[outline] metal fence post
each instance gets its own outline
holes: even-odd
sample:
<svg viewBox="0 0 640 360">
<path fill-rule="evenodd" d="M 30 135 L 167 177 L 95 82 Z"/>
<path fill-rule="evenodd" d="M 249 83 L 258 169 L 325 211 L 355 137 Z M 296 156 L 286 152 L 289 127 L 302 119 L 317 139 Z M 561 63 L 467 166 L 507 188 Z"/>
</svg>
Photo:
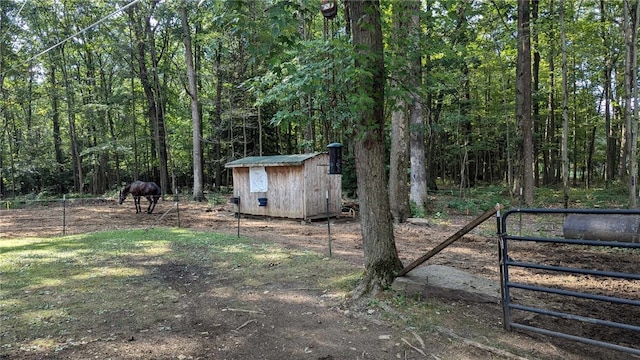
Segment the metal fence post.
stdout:
<svg viewBox="0 0 640 360">
<path fill-rule="evenodd" d="M 66 195 L 67 194 L 63 195 L 63 219 L 62 230 L 62 234 L 63 236 L 66 235 Z"/>
</svg>

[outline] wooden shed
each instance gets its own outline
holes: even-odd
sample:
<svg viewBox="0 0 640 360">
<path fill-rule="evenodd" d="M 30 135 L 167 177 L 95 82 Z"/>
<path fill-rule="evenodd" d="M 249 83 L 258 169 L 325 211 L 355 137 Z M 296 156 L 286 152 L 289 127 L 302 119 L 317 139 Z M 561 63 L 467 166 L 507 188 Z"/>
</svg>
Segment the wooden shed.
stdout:
<svg viewBox="0 0 640 360">
<path fill-rule="evenodd" d="M 258 215 L 309 220 L 317 218 L 327 217 L 327 198 L 329 202 L 329 216 L 341 215 L 341 175 L 329 174 L 329 153 L 312 153 L 307 154 L 264 156 L 252 156 L 229 162 L 224 166 L 232 169 L 234 198 L 239 198 L 239 212 L 243 214 Z"/>
</svg>

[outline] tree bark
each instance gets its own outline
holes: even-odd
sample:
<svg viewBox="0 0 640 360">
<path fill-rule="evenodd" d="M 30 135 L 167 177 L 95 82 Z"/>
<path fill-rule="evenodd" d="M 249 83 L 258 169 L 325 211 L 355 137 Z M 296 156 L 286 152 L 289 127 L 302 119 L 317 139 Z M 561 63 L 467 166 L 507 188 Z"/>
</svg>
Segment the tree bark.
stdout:
<svg viewBox="0 0 640 360">
<path fill-rule="evenodd" d="M 219 186 L 222 185 L 222 175 L 223 167 L 221 159 L 222 159 L 222 149 L 221 144 L 223 140 L 222 138 L 224 134 L 224 125 L 222 121 L 222 92 L 223 76 L 221 59 L 222 61 L 222 45 L 219 43 L 216 50 L 215 61 L 216 84 L 215 93 L 215 109 L 212 127 L 213 131 L 213 135 L 215 163 L 215 184 Z"/>
<path fill-rule="evenodd" d="M 557 151 L 556 142 L 556 121 L 555 114 L 556 110 L 555 93 L 555 61 L 556 51 L 555 42 L 556 34 L 553 22 L 550 22 L 549 26 L 548 35 L 549 40 L 548 47 L 548 84 L 547 111 L 545 129 L 545 138 L 546 148 L 544 151 L 544 164 L 543 185 L 555 184 L 556 174 L 555 172 L 556 168 Z M 553 14 L 555 5 L 554 0 L 551 0 L 549 4 L 549 12 Z"/>
<path fill-rule="evenodd" d="M 637 81 L 638 77 L 637 56 L 637 37 L 639 10 L 638 0 L 624 0 L 624 10 L 625 44 L 626 53 L 625 62 L 624 80 L 625 96 L 625 114 L 626 132 L 628 148 L 629 190 L 629 208 L 637 208 L 637 183 L 638 167 L 637 163 L 638 121 L 638 89 Z"/>
<path fill-rule="evenodd" d="M 409 183 L 407 173 L 409 166 L 409 130 L 408 111 L 406 102 L 398 98 L 395 102 L 396 109 L 391 114 L 392 122 L 390 160 L 389 183 L 389 199 L 394 223 L 403 223 L 411 214 L 409 203 Z"/>
<path fill-rule="evenodd" d="M 352 0 L 347 2 L 349 8 L 353 43 L 356 53 L 356 67 L 371 75 L 360 79 L 359 89 L 373 100 L 373 106 L 360 111 L 360 115 L 356 120 L 356 132 L 354 142 L 354 150 L 361 220 L 361 228 L 365 261 L 365 274 L 354 294 L 356 299 L 366 294 L 375 294 L 380 290 L 390 286 L 394 278 L 394 274 L 402 268 L 395 244 L 389 199 L 384 190 L 388 186 L 385 171 L 386 159 L 384 145 L 384 65 L 382 36 L 379 1 Z"/>
<path fill-rule="evenodd" d="M 559 22 L 561 34 L 562 70 L 562 111 L 563 127 L 561 144 L 562 168 L 563 196 L 564 207 L 568 209 L 569 195 L 569 174 L 568 133 L 569 122 L 568 105 L 568 91 L 566 42 L 566 38 L 564 16 L 564 0 L 559 0 Z"/>
<path fill-rule="evenodd" d="M 523 200 L 525 205 L 529 206 L 533 205 L 534 196 L 533 155 L 533 134 L 531 110 L 532 106 L 531 89 L 531 59 L 530 36 L 530 0 L 518 0 L 518 38 L 516 86 L 516 112 L 517 120 L 522 130 L 523 141 L 522 146 L 522 174 Z"/>
<path fill-rule="evenodd" d="M 540 155 L 539 157 L 541 145 L 544 144 L 540 112 L 540 99 L 536 96 L 532 104 L 532 111 L 534 131 L 534 168 L 539 169 Z M 535 26 L 532 31 L 533 53 L 532 75 L 533 85 L 533 94 L 538 94 L 540 89 L 540 71 L 541 55 L 539 50 L 541 46 L 539 42 L 539 32 Z M 534 24 L 539 21 L 539 1 L 534 1 L 532 4 L 532 8 L 531 17 Z M 539 171 L 534 171 L 535 186 L 540 186 L 540 176 Z"/>
<path fill-rule="evenodd" d="M 395 80 L 391 86 L 395 86 L 397 95 L 394 100 L 395 105 L 391 115 L 391 138 L 389 184 L 389 196 L 392 215 L 394 223 L 403 223 L 411 214 L 409 199 L 409 180 L 407 172 L 409 168 L 409 146 L 410 142 L 409 119 L 409 107 L 404 98 L 404 92 L 397 89 L 409 83 L 410 76 L 403 75 L 404 71 L 400 71 L 394 75 Z M 402 52 L 407 50 L 401 45 L 411 31 L 412 21 L 407 21 L 411 15 L 408 2 L 400 2 L 394 9 L 394 36 L 393 55 L 397 58 L 396 66 L 406 62 L 407 56 Z"/>
<path fill-rule="evenodd" d="M 419 212 L 426 212 L 428 184 L 427 166 L 432 167 L 434 163 L 428 164 L 426 159 L 425 138 L 424 134 L 425 130 L 425 122 L 422 104 L 423 100 L 419 95 L 418 91 L 422 85 L 422 67 L 421 60 L 422 56 L 420 51 L 409 52 L 409 83 L 411 91 L 409 107 L 410 137 L 410 172 L 411 176 L 410 191 L 410 200 Z M 419 2 L 407 2 L 408 12 L 412 14 L 411 19 L 409 35 L 417 43 L 420 36 L 420 15 Z"/>
<path fill-rule="evenodd" d="M 601 35 L 603 48 L 606 52 L 604 56 L 603 76 L 602 81 L 604 104 L 604 109 L 606 142 L 606 154 L 604 178 L 606 182 L 614 180 L 616 173 L 616 150 L 617 144 L 616 139 L 615 128 L 612 124 L 611 120 L 612 78 L 612 74 L 613 68 L 611 52 L 608 45 L 609 38 L 606 29 L 606 15 L 605 0 L 600 0 L 600 13 Z"/>
<path fill-rule="evenodd" d="M 202 123 L 197 93 L 198 88 L 193 58 L 190 29 L 185 6 L 180 6 L 180 13 L 183 32 L 183 39 L 185 47 L 185 59 L 187 71 L 188 87 L 190 99 L 192 123 L 193 165 L 193 200 L 201 202 L 206 200 L 203 190 L 202 147 Z"/>
</svg>

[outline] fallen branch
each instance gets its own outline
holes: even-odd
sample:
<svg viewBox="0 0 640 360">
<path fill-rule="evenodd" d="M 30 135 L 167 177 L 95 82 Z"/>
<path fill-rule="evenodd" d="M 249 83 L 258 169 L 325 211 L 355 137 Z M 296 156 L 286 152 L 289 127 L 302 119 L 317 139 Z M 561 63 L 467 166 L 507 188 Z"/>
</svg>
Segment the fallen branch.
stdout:
<svg viewBox="0 0 640 360">
<path fill-rule="evenodd" d="M 526 358 L 519 356 L 507 351 L 498 349 L 494 347 L 482 344 L 478 342 L 468 339 L 456 334 L 452 330 L 442 327 L 436 326 L 433 330 L 440 334 L 457 340 L 467 345 L 475 347 L 482 350 L 490 352 L 509 359 L 520 360 L 526 360 Z M 384 310 L 388 312 L 397 316 L 402 319 L 407 319 L 403 315 L 384 302 L 382 302 L 377 305 Z M 409 346 L 414 347 L 412 345 L 408 344 Z M 415 338 L 419 341 L 418 337 Z M 418 335 L 414 333 L 414 336 Z M 402 340 L 406 342 L 403 338 Z"/>
<path fill-rule="evenodd" d="M 322 291 L 322 289 L 316 288 L 308 288 L 300 287 L 302 288 L 297 288 L 281 289 L 281 291 Z"/>
<path fill-rule="evenodd" d="M 222 311 L 241 312 L 250 313 L 254 313 L 259 314 L 257 313 L 262 313 L 262 310 L 255 310 L 239 309 L 229 308 L 225 308 L 220 311 Z"/>
<path fill-rule="evenodd" d="M 244 323 L 232 331 L 238 331 L 249 324 L 253 322 L 258 322 L 254 319 L 250 319 L 252 320 L 249 320 Z"/>
<path fill-rule="evenodd" d="M 420 349 L 414 346 L 405 339 L 403 338 L 401 338 L 402 341 L 414 350 L 419 353 L 426 357 L 427 355 Z"/>
<path fill-rule="evenodd" d="M 526 360 L 526 358 L 516 355 L 507 351 L 501 350 L 491 346 L 485 345 L 480 343 L 463 337 L 456 334 L 448 329 L 440 327 L 436 327 L 435 330 L 441 333 L 451 337 L 466 344 L 480 349 L 486 351 L 491 352 L 498 355 L 509 359 L 522 360 Z"/>
</svg>

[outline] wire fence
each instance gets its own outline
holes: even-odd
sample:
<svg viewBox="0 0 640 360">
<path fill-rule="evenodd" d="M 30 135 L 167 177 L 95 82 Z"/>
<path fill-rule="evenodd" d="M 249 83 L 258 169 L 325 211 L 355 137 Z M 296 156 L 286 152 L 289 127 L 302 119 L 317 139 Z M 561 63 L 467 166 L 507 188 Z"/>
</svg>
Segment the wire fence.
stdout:
<svg viewBox="0 0 640 360">
<path fill-rule="evenodd" d="M 46 237 L 75 234 L 108 230 L 149 228 L 157 226 L 172 227 L 181 227 L 180 211 L 189 203 L 172 196 L 158 202 L 157 206 L 152 214 L 141 213 L 136 215 L 133 199 L 129 199 L 120 206 L 118 199 L 110 198 L 47 199 L 43 200 L 4 200 L 0 202 L 0 237 L 5 238 L 42 236 Z M 142 202 L 147 202 L 143 197 Z"/>
</svg>

